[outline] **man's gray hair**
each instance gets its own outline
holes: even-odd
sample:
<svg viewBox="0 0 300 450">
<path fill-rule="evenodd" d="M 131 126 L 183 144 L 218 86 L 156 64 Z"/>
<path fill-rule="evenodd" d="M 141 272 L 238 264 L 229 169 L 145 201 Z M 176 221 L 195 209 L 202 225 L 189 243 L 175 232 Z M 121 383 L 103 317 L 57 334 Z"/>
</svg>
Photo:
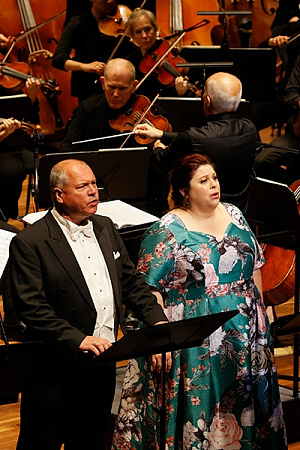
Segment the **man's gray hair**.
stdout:
<svg viewBox="0 0 300 450">
<path fill-rule="evenodd" d="M 226 81 L 227 77 L 224 77 L 225 82 L 223 83 L 213 77 L 212 77 L 206 81 L 206 93 L 212 100 L 215 113 L 222 113 L 232 111 L 236 111 L 239 105 L 241 99 L 242 93 L 242 85 L 240 81 L 237 77 L 234 77 L 236 82 L 239 86 L 239 91 L 235 94 L 233 94 L 231 84 L 227 84 Z"/>
<path fill-rule="evenodd" d="M 60 188 L 61 190 L 65 190 L 69 182 L 69 179 L 66 172 L 65 167 L 63 167 L 59 164 L 57 164 L 51 169 L 50 176 L 50 186 L 52 199 L 53 203 L 55 199 L 53 193 L 54 188 Z"/>
</svg>

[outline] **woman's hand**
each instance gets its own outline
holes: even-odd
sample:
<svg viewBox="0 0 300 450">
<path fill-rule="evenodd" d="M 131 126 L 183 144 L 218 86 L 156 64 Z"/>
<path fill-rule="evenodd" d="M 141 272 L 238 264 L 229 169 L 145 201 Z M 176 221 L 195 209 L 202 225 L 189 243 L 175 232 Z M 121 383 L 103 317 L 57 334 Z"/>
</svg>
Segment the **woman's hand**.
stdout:
<svg viewBox="0 0 300 450">
<path fill-rule="evenodd" d="M 102 76 L 104 72 L 105 64 L 105 63 L 97 61 L 94 61 L 94 62 L 86 64 L 82 63 L 81 65 L 84 72 L 95 73 Z"/>
<path fill-rule="evenodd" d="M 28 78 L 25 85 L 26 89 L 27 96 L 30 98 L 32 104 L 34 103 L 36 99 L 41 85 L 39 80 L 35 78 Z"/>
<path fill-rule="evenodd" d="M 153 370 L 156 371 L 158 372 L 156 373 L 160 373 L 162 369 L 162 354 L 154 354 L 156 355 L 152 355 L 152 362 Z M 165 368 L 166 372 L 169 372 L 171 370 L 172 362 L 172 354 L 171 352 L 167 352 L 166 355 L 166 363 Z"/>
</svg>

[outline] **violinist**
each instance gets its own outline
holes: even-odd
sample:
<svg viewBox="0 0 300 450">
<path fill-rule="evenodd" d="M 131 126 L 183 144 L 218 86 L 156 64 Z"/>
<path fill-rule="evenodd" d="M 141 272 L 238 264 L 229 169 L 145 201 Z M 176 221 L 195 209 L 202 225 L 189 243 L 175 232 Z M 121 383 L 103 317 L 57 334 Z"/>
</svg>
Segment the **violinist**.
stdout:
<svg viewBox="0 0 300 450">
<path fill-rule="evenodd" d="M 116 27 L 114 19 L 119 20 L 121 17 L 119 11 L 119 7 L 116 0 L 91 0 L 92 5 L 90 9 L 77 16 L 72 17 L 70 21 L 66 24 L 59 41 L 51 63 L 58 69 L 72 72 L 71 83 L 71 95 L 77 97 L 79 102 L 92 96 L 102 93 L 102 87 L 99 81 L 99 77 L 103 75 L 105 64 L 115 48 L 118 41 L 118 30 L 125 30 L 125 23 L 121 21 L 120 26 Z M 135 50 L 135 46 L 128 38 L 123 40 L 114 57 L 122 56 L 131 53 Z M 128 16 L 132 12 L 129 9 Z M 70 56 L 73 51 L 74 55 Z"/>
<path fill-rule="evenodd" d="M 32 150 L 28 149 L 26 140 L 24 137 L 24 145 L 11 148 L 9 140 L 11 134 L 20 128 L 20 122 L 12 118 L 3 118 L 0 127 L 0 207 L 6 221 L 10 218 L 15 219 L 18 215 L 18 202 L 22 189 L 22 184 L 29 172 L 33 170 L 33 154 Z M 39 124 L 39 108 L 37 99 L 37 95 L 41 85 L 37 79 L 31 78 L 26 81 L 24 91 L 30 100 L 28 117 L 21 118 L 34 124 Z M 7 96 L 10 94 L 1 87 L 0 90 L 0 96 Z M 27 143 L 31 146 L 31 141 Z M 19 111 L 16 111 L 16 117 Z"/>
<path fill-rule="evenodd" d="M 134 11 L 130 16 L 127 23 L 127 32 L 133 40 L 138 46 L 140 50 L 139 54 L 135 53 L 127 58 L 135 65 L 138 81 L 142 80 L 145 74 L 142 70 L 143 62 L 147 56 L 151 55 L 154 52 L 160 56 L 164 54 L 163 46 L 168 41 L 164 41 L 158 37 L 159 28 L 155 16 L 150 10 L 140 9 Z M 164 85 L 160 76 L 160 65 L 158 71 L 154 71 L 141 85 L 138 89 L 140 93 L 145 93 L 149 97 L 153 97 L 162 88 L 162 95 L 173 96 L 171 95 L 182 96 L 188 91 L 188 78 L 185 76 L 173 76 L 174 83 Z M 171 57 L 175 58 L 175 54 Z"/>
<path fill-rule="evenodd" d="M 98 137 L 117 135 L 123 131 L 122 126 L 124 122 L 132 122 L 131 131 L 134 126 L 134 122 L 132 118 L 137 102 L 142 96 L 135 95 L 135 89 L 138 83 L 135 77 L 135 71 L 134 67 L 130 61 L 119 58 L 114 58 L 105 67 L 104 74 L 101 78 L 101 82 L 104 93 L 100 95 L 86 100 L 81 103 L 77 112 L 73 120 L 61 145 L 61 151 L 79 151 L 85 149 L 94 150 L 100 148 L 117 148 L 125 141 L 123 136 L 110 139 L 98 141 L 93 141 L 87 144 L 80 145 L 72 145 L 72 142 L 100 138 Z M 136 147 L 137 143 L 132 135 L 126 144 L 126 147 Z"/>
</svg>

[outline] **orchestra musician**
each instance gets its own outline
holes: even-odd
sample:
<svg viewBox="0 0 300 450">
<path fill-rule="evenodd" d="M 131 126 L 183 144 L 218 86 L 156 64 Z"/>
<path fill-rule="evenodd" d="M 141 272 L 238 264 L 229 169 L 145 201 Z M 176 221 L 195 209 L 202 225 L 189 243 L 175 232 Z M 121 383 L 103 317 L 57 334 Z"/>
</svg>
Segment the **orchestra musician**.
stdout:
<svg viewBox="0 0 300 450">
<path fill-rule="evenodd" d="M 168 41 L 164 41 L 158 37 L 159 28 L 155 16 L 151 11 L 143 9 L 136 9 L 130 16 L 127 22 L 127 33 L 139 47 L 139 53 L 135 52 L 127 57 L 135 66 L 138 80 L 141 81 L 146 73 L 141 71 L 141 69 L 144 59 L 155 52 L 159 56 L 163 56 L 162 44 Z M 162 89 L 161 95 L 170 96 L 183 96 L 188 90 L 188 78 L 185 76 L 173 76 L 174 83 L 165 85 L 160 80 L 160 74 L 155 71 L 138 87 L 139 92 L 146 93 L 148 97 L 153 98 L 160 89 Z"/>
<path fill-rule="evenodd" d="M 98 79 L 103 73 L 105 65 L 116 46 L 118 41 L 117 34 L 111 35 L 104 23 L 106 16 L 112 17 L 118 14 L 118 7 L 117 0 L 91 0 L 92 7 L 78 16 L 73 16 L 64 28 L 53 57 L 52 64 L 58 69 L 72 72 L 71 83 L 71 95 L 77 97 L 79 102 L 92 96 L 100 94 L 102 90 L 101 84 Z M 127 38 L 121 44 L 115 55 L 116 57 L 130 54 L 136 50 L 136 46 Z M 120 28 L 125 30 L 125 24 L 121 23 Z M 74 51 L 74 56 L 70 56 L 73 49 Z M 111 20 L 112 27 L 115 23 Z M 113 28 L 112 33 L 116 33 Z"/>
<path fill-rule="evenodd" d="M 28 172 L 33 169 L 33 152 L 25 148 L 19 147 L 12 152 L 9 146 L 9 141 L 7 138 L 16 130 L 20 128 L 20 122 L 11 118 L 4 118 L 0 127 L 0 207 L 4 216 L 3 219 L 7 221 L 10 218 L 17 218 L 18 214 L 18 202 L 22 189 L 22 184 Z M 28 78 L 25 84 L 24 91 L 30 100 L 30 105 L 28 117 L 24 117 L 23 119 L 34 124 L 39 124 L 39 106 L 37 97 L 40 87 L 40 81 L 34 78 Z M 0 85 L 0 96 L 7 96 L 11 94 Z M 24 93 L 21 88 L 20 93 Z M 9 38 L 7 42 L 11 40 Z"/>
<path fill-rule="evenodd" d="M 218 174 L 222 188 L 222 201 L 230 202 L 241 209 L 246 214 L 250 177 L 252 173 L 252 166 L 256 154 L 257 140 L 257 134 L 255 126 L 249 119 L 237 117 L 236 111 L 240 102 L 242 93 L 242 85 L 238 78 L 228 73 L 218 72 L 208 78 L 204 86 L 203 105 L 205 120 L 201 127 L 191 127 L 187 131 L 179 133 L 175 132 L 170 133 L 152 128 L 145 124 L 141 124 L 136 127 L 135 133 L 153 140 L 160 139 L 164 145 L 156 147 L 150 156 L 150 164 L 156 167 L 158 173 L 165 174 L 165 186 L 164 190 L 160 188 L 160 193 L 156 189 L 156 197 L 152 197 L 153 209 L 160 210 L 162 214 L 168 208 L 167 203 L 169 188 L 167 181 L 167 174 L 172 168 L 173 163 L 180 157 L 195 152 L 202 153 L 210 157 L 218 169 Z"/>
<path fill-rule="evenodd" d="M 84 140 L 90 140 L 101 137 L 122 134 L 120 133 L 124 123 L 132 122 L 131 132 L 134 125 L 134 109 L 136 101 L 141 97 L 135 94 L 135 89 L 138 82 L 135 76 L 135 71 L 134 67 L 130 61 L 119 58 L 114 58 L 105 67 L 104 74 L 101 78 L 101 82 L 104 92 L 100 95 L 93 97 L 82 102 L 61 144 L 60 151 L 75 151 L 85 149 L 93 150 L 100 148 L 117 148 L 123 143 L 124 137 L 122 136 L 111 139 L 97 141 L 97 140 L 81 145 L 72 145 L 72 143 Z M 134 147 L 138 144 L 132 135 L 128 140 L 127 147 Z"/>
</svg>

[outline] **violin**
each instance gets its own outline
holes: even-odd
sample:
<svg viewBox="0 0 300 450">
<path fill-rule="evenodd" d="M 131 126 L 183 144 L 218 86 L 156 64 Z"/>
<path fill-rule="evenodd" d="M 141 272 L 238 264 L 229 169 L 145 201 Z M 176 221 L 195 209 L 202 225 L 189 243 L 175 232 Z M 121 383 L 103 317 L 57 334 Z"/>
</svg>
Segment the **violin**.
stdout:
<svg viewBox="0 0 300 450">
<path fill-rule="evenodd" d="M 163 40 L 159 47 L 155 50 L 150 52 L 146 52 L 139 66 L 139 70 L 143 73 L 147 74 L 152 71 L 158 74 L 158 80 L 164 85 L 169 85 L 173 83 L 178 76 L 184 76 L 188 73 L 188 68 L 183 68 L 177 69 L 176 67 L 178 63 L 185 63 L 186 61 L 181 57 L 177 56 L 174 52 L 170 51 L 171 47 L 167 41 Z M 192 83 L 188 82 L 188 89 L 196 95 L 196 97 L 200 97 L 202 92 Z"/>
<path fill-rule="evenodd" d="M 112 128 L 121 132 L 122 133 L 128 130 L 132 130 L 138 124 L 143 123 L 147 123 L 152 126 L 158 129 L 165 131 L 170 131 L 172 130 L 171 126 L 166 118 L 161 115 L 153 114 L 150 110 L 151 106 L 154 102 L 150 103 L 149 99 L 142 95 L 137 95 L 135 99 L 128 110 L 124 113 L 120 114 L 116 119 L 110 119 L 109 123 Z M 144 145 L 152 142 L 151 139 L 135 136 L 135 139 L 139 144 Z"/>
<path fill-rule="evenodd" d="M 114 14 L 110 15 L 107 14 L 100 18 L 98 22 L 98 26 L 101 33 L 110 36 L 114 36 L 116 37 L 120 35 L 125 33 L 127 21 L 133 10 L 124 5 L 117 5 L 116 11 Z"/>
<path fill-rule="evenodd" d="M 33 136 L 37 134 L 37 133 L 41 133 L 41 126 L 39 125 L 37 125 L 27 122 L 20 121 L 16 119 L 12 119 L 14 122 L 15 129 L 20 129 L 24 131 L 29 135 Z M 0 118 L 0 125 L 4 124 L 3 123 L 4 118 Z"/>
<path fill-rule="evenodd" d="M 46 81 L 38 79 L 34 77 L 29 74 L 30 70 L 28 64 L 23 62 L 19 62 L 9 63 L 0 62 L 0 85 L 12 93 L 17 92 L 24 87 L 24 85 L 27 79 L 34 79 L 39 81 L 41 85 L 41 89 L 43 93 L 47 95 L 51 91 L 56 94 L 60 94 L 61 92 L 55 80 L 50 80 Z"/>
</svg>

